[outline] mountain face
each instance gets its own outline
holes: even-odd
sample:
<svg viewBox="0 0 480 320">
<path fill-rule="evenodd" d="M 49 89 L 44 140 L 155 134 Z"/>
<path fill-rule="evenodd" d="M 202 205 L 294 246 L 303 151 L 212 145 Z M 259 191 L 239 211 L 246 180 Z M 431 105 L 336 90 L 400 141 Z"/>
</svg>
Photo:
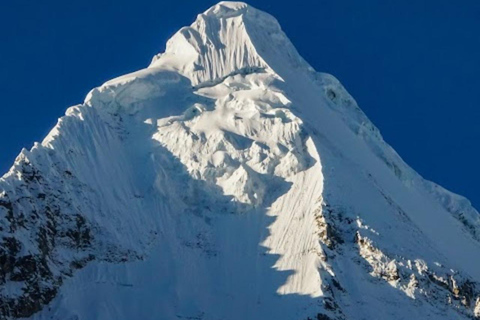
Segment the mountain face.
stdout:
<svg viewBox="0 0 480 320">
<path fill-rule="evenodd" d="M 82 104 L 69 108 L 42 143 L 21 152 L 11 169 L 0 180 L 0 319 L 193 319 L 213 320 L 258 319 L 480 319 L 480 216 L 467 200 L 423 179 L 396 154 L 334 76 L 316 72 L 298 53 L 273 17 L 241 2 L 222 2 L 199 15 L 191 26 L 180 29 L 168 42 L 165 53 L 157 54 L 148 68 L 112 80 L 91 91 Z"/>
</svg>

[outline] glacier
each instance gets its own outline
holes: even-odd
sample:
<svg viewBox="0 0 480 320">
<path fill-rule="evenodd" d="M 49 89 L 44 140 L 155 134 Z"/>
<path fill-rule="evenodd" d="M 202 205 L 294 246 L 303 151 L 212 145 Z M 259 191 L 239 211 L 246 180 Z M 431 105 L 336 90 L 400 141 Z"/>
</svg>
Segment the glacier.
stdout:
<svg viewBox="0 0 480 320">
<path fill-rule="evenodd" d="M 201 319 L 205 320 L 236 319 L 480 319 L 480 216 L 468 200 L 424 179 L 407 165 L 384 139 L 343 86 L 331 75 L 317 72 L 300 56 L 273 16 L 240 2 L 221 2 L 198 16 L 191 26 L 182 28 L 167 42 L 166 51 L 155 56 L 148 68 L 116 78 L 91 91 L 82 104 L 70 107 L 43 141 L 20 153 L 10 170 L 0 180 L 0 319 Z"/>
</svg>

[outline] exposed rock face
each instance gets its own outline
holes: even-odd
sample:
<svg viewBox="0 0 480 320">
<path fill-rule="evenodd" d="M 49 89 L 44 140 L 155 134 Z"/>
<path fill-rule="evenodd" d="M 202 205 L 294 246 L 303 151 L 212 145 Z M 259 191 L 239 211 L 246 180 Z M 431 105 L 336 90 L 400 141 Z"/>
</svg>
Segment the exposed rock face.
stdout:
<svg viewBox="0 0 480 320">
<path fill-rule="evenodd" d="M 75 270 L 83 268 L 87 263 L 95 259 L 112 262 L 123 262 L 140 258 L 132 252 L 124 250 L 112 243 L 94 238 L 102 235 L 102 229 L 90 220 L 91 212 L 99 214 L 98 197 L 91 189 L 77 178 L 56 155 L 53 150 L 46 150 L 37 145 L 32 152 L 23 150 L 16 160 L 15 164 L 1 182 L 5 187 L 0 194 L 0 273 L 0 318 L 21 318 L 28 317 L 39 311 L 55 297 L 64 280 L 74 274 Z M 42 149 L 47 152 L 37 152 Z"/>
<path fill-rule="evenodd" d="M 94 241 L 92 227 L 75 205 L 69 195 L 71 188 L 78 192 L 82 192 L 82 186 L 69 170 L 61 170 L 55 163 L 46 177 L 23 153 L 17 160 L 14 170 L 19 182 L 13 190 L 4 190 L 0 196 L 0 216 L 4 217 L 0 230 L 2 235 L 0 245 L 0 283 L 3 289 L 0 293 L 0 314 L 4 317 L 27 317 L 38 311 L 54 298 L 65 276 L 73 274 L 73 270 L 81 268 L 89 261 L 95 258 L 91 250 Z"/>
<path fill-rule="evenodd" d="M 437 263 L 430 267 L 421 259 L 411 260 L 399 255 L 390 256 L 377 247 L 373 241 L 363 234 L 367 231 L 375 235 L 379 234 L 365 224 L 358 216 L 355 221 L 352 216 L 347 210 L 340 208 L 333 208 L 329 205 L 325 205 L 317 216 L 317 220 L 320 231 L 320 240 L 324 245 L 328 257 L 335 259 L 342 259 L 349 258 L 367 271 L 375 278 L 381 279 L 393 287 L 399 290 L 412 299 L 419 301 L 424 301 L 434 306 L 442 305 L 442 309 L 447 307 L 469 318 L 478 318 L 478 308 L 480 293 L 480 285 L 464 274 Z M 339 284 L 334 287 L 336 294 L 345 294 L 345 289 L 335 280 L 331 280 Z M 343 239 L 352 239 L 354 233 L 353 241 Z M 349 254 L 348 250 L 355 251 Z"/>
</svg>

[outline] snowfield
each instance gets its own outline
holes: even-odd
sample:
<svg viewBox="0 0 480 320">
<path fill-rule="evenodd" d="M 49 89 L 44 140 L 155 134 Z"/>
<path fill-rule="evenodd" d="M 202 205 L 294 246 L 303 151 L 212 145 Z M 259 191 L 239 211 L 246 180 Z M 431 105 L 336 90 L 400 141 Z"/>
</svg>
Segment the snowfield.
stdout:
<svg viewBox="0 0 480 320">
<path fill-rule="evenodd" d="M 106 82 L 89 93 L 83 104 L 70 107 L 42 143 L 21 152 L 9 172 L 0 179 L 0 319 L 70 320 L 193 319 L 199 320 L 306 319 L 480 319 L 480 216 L 467 200 L 423 179 L 396 154 L 338 81 L 331 75 L 316 72 L 298 53 L 273 17 L 242 2 L 221 2 L 199 15 L 191 26 L 180 29 L 167 43 L 166 52 L 156 55 L 148 68 Z"/>
</svg>

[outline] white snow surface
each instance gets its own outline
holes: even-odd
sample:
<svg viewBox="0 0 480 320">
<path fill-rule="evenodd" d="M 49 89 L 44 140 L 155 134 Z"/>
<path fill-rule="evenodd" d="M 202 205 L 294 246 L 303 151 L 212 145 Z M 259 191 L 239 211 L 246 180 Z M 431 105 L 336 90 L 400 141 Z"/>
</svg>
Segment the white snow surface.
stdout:
<svg viewBox="0 0 480 320">
<path fill-rule="evenodd" d="M 315 319 L 319 314 L 332 319 L 468 319 L 480 314 L 477 283 L 480 279 L 480 216 L 467 200 L 423 179 L 396 154 L 334 76 L 317 72 L 302 59 L 273 17 L 242 2 L 221 2 L 199 15 L 191 26 L 180 29 L 167 43 L 166 52 L 156 55 L 148 68 L 109 81 L 89 93 L 84 103 L 70 108 L 41 144 L 37 144 L 29 151 L 23 150 L 12 169 L 0 179 L 0 191 L 21 195 L 23 189 L 17 166 L 27 158 L 51 182 L 59 165 L 80 181 L 74 185 L 62 179 L 67 200 L 95 226 L 94 259 L 65 279 L 54 299 L 30 319 L 100 319 L 104 320 L 135 319 Z M 121 261 L 101 258 L 112 247 L 124 257 Z M 1 290 L 18 296 L 19 283 L 7 282 Z M 29 251 L 29 231 L 20 236 L 25 250 Z M 71 253 L 59 252 L 60 260 Z M 471 289 L 456 283 L 468 283 Z"/>
</svg>

